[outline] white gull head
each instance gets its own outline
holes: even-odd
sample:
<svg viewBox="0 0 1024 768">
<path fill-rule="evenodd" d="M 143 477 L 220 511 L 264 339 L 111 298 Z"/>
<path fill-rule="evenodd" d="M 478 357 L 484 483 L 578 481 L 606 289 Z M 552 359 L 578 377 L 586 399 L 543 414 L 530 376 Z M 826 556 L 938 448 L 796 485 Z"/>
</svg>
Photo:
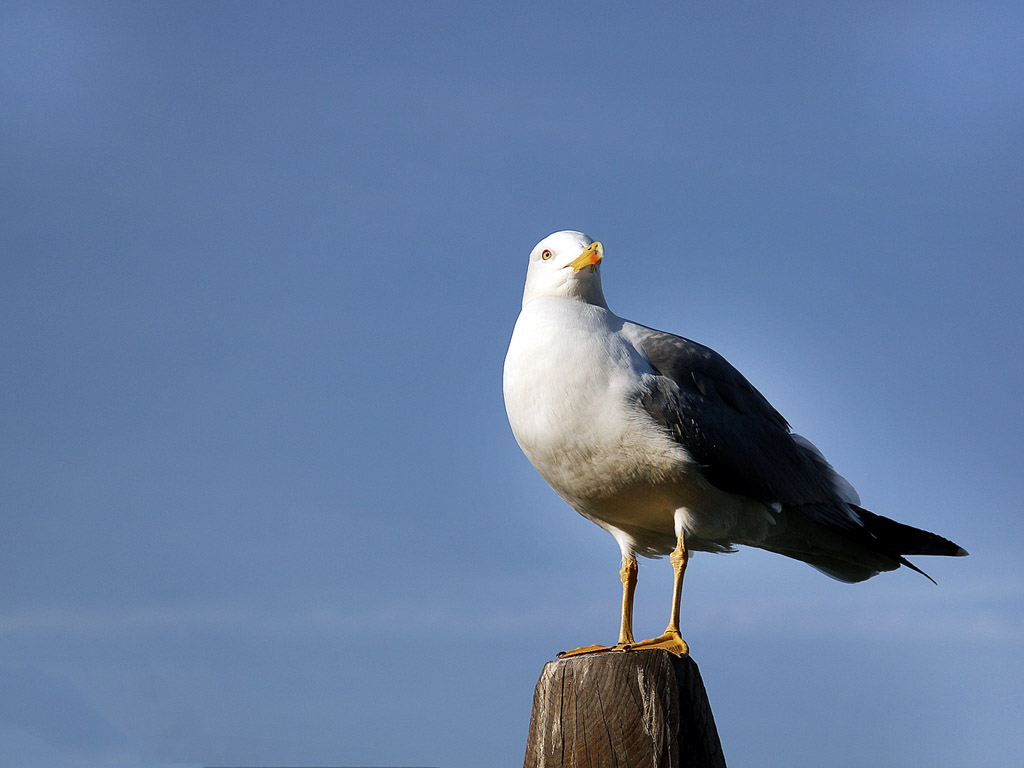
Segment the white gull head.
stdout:
<svg viewBox="0 0 1024 768">
<path fill-rule="evenodd" d="M 531 299 L 541 296 L 551 296 L 576 300 L 607 308 L 601 285 L 600 264 L 603 257 L 603 245 L 581 232 L 567 230 L 554 233 L 540 241 L 531 251 L 523 300 L 524 307 Z"/>
</svg>

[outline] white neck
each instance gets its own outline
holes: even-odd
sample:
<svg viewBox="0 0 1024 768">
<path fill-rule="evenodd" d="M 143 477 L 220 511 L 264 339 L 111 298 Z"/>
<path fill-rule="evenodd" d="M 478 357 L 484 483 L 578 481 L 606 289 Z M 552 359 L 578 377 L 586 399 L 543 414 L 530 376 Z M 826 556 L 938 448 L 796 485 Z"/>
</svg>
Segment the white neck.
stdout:
<svg viewBox="0 0 1024 768">
<path fill-rule="evenodd" d="M 608 309 L 603 292 L 599 269 L 591 273 L 587 267 L 580 273 L 569 276 L 558 275 L 559 279 L 553 282 L 551 273 L 536 274 L 532 271 L 528 273 L 523 298 L 523 305 L 539 296 L 553 296 L 583 302 Z"/>
</svg>

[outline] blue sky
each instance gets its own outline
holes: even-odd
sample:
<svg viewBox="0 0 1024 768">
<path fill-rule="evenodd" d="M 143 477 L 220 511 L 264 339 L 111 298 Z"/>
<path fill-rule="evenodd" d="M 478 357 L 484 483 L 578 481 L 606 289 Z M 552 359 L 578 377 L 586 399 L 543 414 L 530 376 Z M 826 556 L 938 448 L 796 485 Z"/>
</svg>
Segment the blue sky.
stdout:
<svg viewBox="0 0 1024 768">
<path fill-rule="evenodd" d="M 619 593 L 615 542 L 560 502 L 519 453 L 504 416 L 499 376 L 532 245 L 555 229 L 578 228 L 605 242 L 604 292 L 618 314 L 710 344 L 736 365 L 856 486 L 869 509 L 949 536 L 972 552 L 970 559 L 920 559 L 938 587 L 905 569 L 856 586 L 839 584 L 798 563 L 756 551 L 693 558 L 684 595 L 683 631 L 702 670 L 730 763 L 760 767 L 804 764 L 994 768 L 1016 762 L 1024 746 L 1024 568 L 1020 567 L 1023 350 L 1024 10 L 1010 3 L 754 3 L 610 5 L 440 3 L 216 4 L 6 3 L 0 13 L 0 259 L 0 463 L 0 741 L 6 762 L 23 766 L 290 765 L 520 765 L 534 684 L 544 663 L 565 647 L 615 639 Z M 669 564 L 642 563 L 636 613 L 637 635 L 659 633 L 668 617 Z"/>
</svg>

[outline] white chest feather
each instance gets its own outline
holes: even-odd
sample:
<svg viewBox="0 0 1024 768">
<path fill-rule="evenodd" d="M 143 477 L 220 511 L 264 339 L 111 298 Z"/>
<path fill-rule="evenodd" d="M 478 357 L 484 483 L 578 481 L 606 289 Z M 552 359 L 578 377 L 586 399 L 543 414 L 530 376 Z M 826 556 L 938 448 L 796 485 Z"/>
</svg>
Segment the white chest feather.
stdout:
<svg viewBox="0 0 1024 768">
<path fill-rule="evenodd" d="M 556 491 L 579 509 L 621 492 L 625 484 L 658 482 L 686 461 L 685 452 L 669 439 L 652 439 L 652 424 L 635 405 L 637 381 L 654 373 L 645 360 L 619 333 L 622 321 L 606 309 L 576 301 L 544 297 L 529 301 L 518 319 L 505 361 L 504 388 L 506 407 L 513 432 L 524 453 Z"/>
</svg>

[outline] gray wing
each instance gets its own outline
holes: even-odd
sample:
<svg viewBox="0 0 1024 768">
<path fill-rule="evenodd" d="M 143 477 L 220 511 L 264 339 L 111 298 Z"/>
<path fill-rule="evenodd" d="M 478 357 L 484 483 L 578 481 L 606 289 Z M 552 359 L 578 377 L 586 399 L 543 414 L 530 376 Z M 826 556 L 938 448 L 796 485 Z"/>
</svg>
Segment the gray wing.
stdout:
<svg viewBox="0 0 1024 768">
<path fill-rule="evenodd" d="M 744 495 L 767 504 L 837 506 L 835 517 L 855 526 L 830 478 L 815 455 L 795 441 L 785 420 L 771 405 L 733 366 L 714 350 L 686 338 L 630 323 L 628 333 L 659 375 L 638 392 L 639 403 L 654 420 L 670 431 L 700 466 L 708 482 L 725 491 Z"/>
<path fill-rule="evenodd" d="M 840 580 L 854 582 L 903 565 L 924 574 L 902 555 L 907 554 L 964 556 L 965 550 L 941 536 L 882 517 L 860 507 L 855 492 L 810 443 L 792 434 L 786 421 L 754 387 L 720 355 L 709 348 L 682 337 L 629 323 L 624 329 L 658 374 L 638 390 L 637 401 L 650 417 L 671 433 L 690 453 L 709 482 L 724 491 L 741 494 L 766 504 L 780 503 L 787 521 L 776 536 L 755 545 L 801 560 Z"/>
</svg>

